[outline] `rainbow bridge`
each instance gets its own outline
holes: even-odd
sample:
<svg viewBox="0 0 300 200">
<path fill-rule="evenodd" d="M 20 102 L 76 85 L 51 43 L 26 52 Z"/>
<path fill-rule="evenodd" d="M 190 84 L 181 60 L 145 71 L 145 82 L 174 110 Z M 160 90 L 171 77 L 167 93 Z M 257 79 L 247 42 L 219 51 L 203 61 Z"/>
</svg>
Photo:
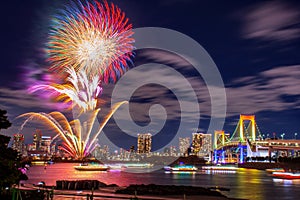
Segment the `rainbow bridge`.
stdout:
<svg viewBox="0 0 300 200">
<path fill-rule="evenodd" d="M 283 156 L 290 156 L 288 155 L 296 156 L 300 156 L 300 140 L 290 140 L 274 138 L 276 137 L 273 134 L 273 138 L 264 138 L 257 125 L 255 119 L 255 115 L 245 115 L 241 114 L 239 121 L 232 135 L 223 131 L 225 130 L 216 130 L 214 133 L 214 144 L 213 159 L 214 163 L 243 163 L 247 157 L 266 156 L 271 157 L 272 153 L 276 152 L 277 157 L 280 151 Z M 245 123 L 245 121 L 250 123 Z"/>
</svg>

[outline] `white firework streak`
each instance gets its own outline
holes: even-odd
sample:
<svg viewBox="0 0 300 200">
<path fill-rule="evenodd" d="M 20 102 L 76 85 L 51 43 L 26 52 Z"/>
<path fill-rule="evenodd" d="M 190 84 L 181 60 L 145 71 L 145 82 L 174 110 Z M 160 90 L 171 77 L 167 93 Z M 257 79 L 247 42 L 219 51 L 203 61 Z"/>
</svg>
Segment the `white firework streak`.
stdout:
<svg viewBox="0 0 300 200">
<path fill-rule="evenodd" d="M 101 94 L 102 90 L 100 86 L 101 81 L 99 76 L 95 76 L 90 79 L 87 76 L 85 71 L 81 71 L 78 73 L 72 68 L 67 68 L 66 71 L 68 73 L 68 77 L 66 79 L 66 84 L 58 84 L 54 83 L 50 84 L 40 84 L 33 86 L 29 88 L 29 92 L 32 93 L 39 91 L 48 92 L 49 96 L 54 96 L 57 101 L 62 101 L 67 104 L 71 102 L 72 104 L 72 108 L 78 107 L 80 109 L 80 113 L 90 111 L 95 109 L 97 105 L 97 97 Z"/>
</svg>

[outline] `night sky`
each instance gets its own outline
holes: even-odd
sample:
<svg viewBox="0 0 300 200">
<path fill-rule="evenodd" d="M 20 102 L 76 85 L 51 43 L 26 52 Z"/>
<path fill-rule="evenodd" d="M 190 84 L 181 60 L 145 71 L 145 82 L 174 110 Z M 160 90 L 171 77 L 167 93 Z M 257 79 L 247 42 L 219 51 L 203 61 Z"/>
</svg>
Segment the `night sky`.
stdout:
<svg viewBox="0 0 300 200">
<path fill-rule="evenodd" d="M 134 28 L 147 27 L 160 27 L 177 31 L 193 39 L 205 49 L 212 59 L 220 72 L 225 87 L 227 103 L 226 118 L 223 130 L 232 134 L 239 119 L 239 114 L 255 114 L 258 127 L 261 133 L 270 135 L 275 132 L 278 137 L 285 132 L 285 138 L 294 138 L 294 133 L 300 133 L 299 119 L 300 113 L 300 3 L 296 1 L 228 1 L 224 2 L 220 1 L 166 0 L 143 1 L 134 0 L 110 1 L 122 9 L 130 20 Z M 51 103 L 34 95 L 27 93 L 27 87 L 33 80 L 38 79 L 42 71 L 49 67 L 45 50 L 51 20 L 59 8 L 63 8 L 69 1 L 32 0 L 28 1 L 16 0 L 1 2 L 1 39 L 0 108 L 8 111 L 9 120 L 13 123 L 12 127 L 0 132 L 11 135 L 19 131 L 22 120 L 15 120 L 15 117 L 26 112 L 49 112 L 55 110 Z M 176 96 L 173 91 L 153 82 L 136 90 L 130 100 L 129 108 L 131 116 L 137 125 L 142 127 L 150 123 L 149 112 L 150 105 L 159 104 L 164 107 L 167 114 L 167 120 L 164 127 L 160 130 L 148 130 L 155 135 L 153 143 L 155 149 L 165 147 L 174 136 L 180 120 L 179 106 Z M 199 127 L 190 127 L 180 136 L 189 136 L 197 129 L 206 133 L 210 117 L 210 110 L 211 104 L 208 91 L 200 75 L 193 71 L 192 66 L 183 59 L 174 54 L 153 49 L 143 50 L 136 50 L 130 71 L 142 64 L 153 63 L 158 63 L 166 65 L 176 70 L 189 80 L 196 92 L 201 113 Z M 136 133 L 144 129 L 135 129 L 131 130 L 132 135 L 123 133 L 119 126 L 111 119 L 104 132 L 107 137 L 115 144 L 120 147 L 127 148 L 136 142 Z M 101 97 L 109 103 L 114 84 L 104 85 L 104 92 Z M 150 68 L 134 80 L 138 81 L 144 76 L 149 77 L 159 76 L 155 70 Z M 30 137 L 34 128 L 33 124 L 20 132 Z M 179 86 L 180 82 L 175 80 L 172 76 L 165 75 L 164 79 Z M 42 129 L 42 124 L 36 126 Z"/>
</svg>

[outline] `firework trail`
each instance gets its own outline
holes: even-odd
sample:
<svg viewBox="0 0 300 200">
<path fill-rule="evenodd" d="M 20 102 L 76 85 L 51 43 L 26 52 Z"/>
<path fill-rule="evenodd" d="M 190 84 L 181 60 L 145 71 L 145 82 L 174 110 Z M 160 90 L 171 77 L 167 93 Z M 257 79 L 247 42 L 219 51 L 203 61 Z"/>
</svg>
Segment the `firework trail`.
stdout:
<svg viewBox="0 0 300 200">
<path fill-rule="evenodd" d="M 83 5 L 79 0 L 77 4 L 74 3 L 53 20 L 54 24 L 51 30 L 48 45 L 49 60 L 51 64 L 51 69 L 55 72 L 64 72 L 65 68 L 73 67 L 77 73 L 83 69 L 90 78 L 96 75 L 100 75 L 104 82 L 115 82 L 117 78 L 123 74 L 131 60 L 134 40 L 131 36 L 133 35 L 132 27 L 125 15 L 118 7 L 113 4 L 95 2 L 93 3 L 85 2 Z"/>
<path fill-rule="evenodd" d="M 53 20 L 54 24 L 51 28 L 48 45 L 49 61 L 51 63 L 50 72 L 60 76 L 61 80 L 56 83 L 44 83 L 35 85 L 29 88 L 29 92 L 33 93 L 42 91 L 49 96 L 54 97 L 57 102 L 63 102 L 67 105 L 71 105 L 72 110 L 75 107 L 80 109 L 80 114 L 83 113 L 89 118 L 87 120 L 77 119 L 70 121 L 61 113 L 56 111 L 48 114 L 31 112 L 23 114 L 18 117 L 25 117 L 26 119 L 22 125 L 21 129 L 32 120 L 38 120 L 43 122 L 57 133 L 54 139 L 60 138 L 64 143 L 60 148 L 72 157 L 76 159 L 82 159 L 86 157 L 93 151 L 96 146 L 96 141 L 103 128 L 114 113 L 121 105 L 128 102 L 124 101 L 114 104 L 111 110 L 106 116 L 96 132 L 94 133 L 93 128 L 95 121 L 100 110 L 97 106 L 98 100 L 98 96 L 102 93 L 101 83 L 115 82 L 125 71 L 131 61 L 134 40 L 132 37 L 133 33 L 131 25 L 123 12 L 113 4 L 94 2 L 95 3 L 83 2 L 74 3 Z"/>
<path fill-rule="evenodd" d="M 87 78 L 85 71 L 81 71 L 77 74 L 73 68 L 67 68 L 66 71 L 68 75 L 65 81 L 65 84 L 59 84 L 53 83 L 49 84 L 40 84 L 30 87 L 28 91 L 32 93 L 39 91 L 41 91 L 48 94 L 48 96 L 54 96 L 56 101 L 62 101 L 68 105 L 72 105 L 71 108 L 79 108 L 80 113 L 95 109 L 97 105 L 98 97 L 102 92 L 102 88 L 100 86 L 100 76 L 96 75 L 90 79 Z"/>
<path fill-rule="evenodd" d="M 63 145 L 59 148 L 68 154 L 73 158 L 80 160 L 90 155 L 97 145 L 96 142 L 96 138 L 97 138 L 108 121 L 117 109 L 122 105 L 129 102 L 123 101 L 113 105 L 111 111 L 107 114 L 96 132 L 92 134 L 92 129 L 94 125 L 97 115 L 101 109 L 97 109 L 91 112 L 88 119 L 84 122 L 82 122 L 78 119 L 73 120 L 69 122 L 65 116 L 61 113 L 56 111 L 48 114 L 46 113 L 39 113 L 31 112 L 20 115 L 18 118 L 24 117 L 27 118 L 24 122 L 21 127 L 23 127 L 30 121 L 36 119 L 42 122 L 58 134 L 53 138 L 59 138 L 63 140 Z"/>
</svg>

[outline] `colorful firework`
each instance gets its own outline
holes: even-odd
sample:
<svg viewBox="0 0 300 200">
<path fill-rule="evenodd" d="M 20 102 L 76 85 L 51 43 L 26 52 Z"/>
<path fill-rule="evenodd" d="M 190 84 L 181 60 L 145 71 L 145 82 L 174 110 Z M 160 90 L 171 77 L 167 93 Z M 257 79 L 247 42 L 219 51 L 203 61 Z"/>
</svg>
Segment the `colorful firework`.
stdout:
<svg viewBox="0 0 300 200">
<path fill-rule="evenodd" d="M 100 79 L 98 75 L 95 75 L 92 79 L 88 79 L 85 71 L 81 71 L 77 74 L 73 68 L 66 68 L 68 76 L 65 80 L 67 82 L 64 84 L 58 84 L 54 83 L 50 84 L 40 84 L 33 86 L 29 88 L 29 92 L 33 93 L 39 91 L 47 92 L 47 96 L 54 96 L 56 99 L 56 101 L 62 101 L 68 105 L 72 105 L 71 108 L 75 108 L 75 107 L 79 108 L 80 113 L 95 109 L 97 105 L 97 97 L 101 94 L 102 90 L 100 86 Z"/>
<path fill-rule="evenodd" d="M 75 159 L 79 159 L 80 160 L 90 155 L 90 154 L 94 149 L 97 145 L 96 142 L 97 138 L 108 121 L 117 109 L 123 104 L 128 103 L 127 101 L 124 101 L 114 104 L 111 110 L 105 117 L 98 129 L 93 135 L 92 130 L 98 113 L 101 109 L 97 109 L 91 112 L 87 120 L 82 122 L 78 119 L 69 122 L 63 114 L 59 112 L 52 112 L 48 114 L 44 113 L 39 113 L 31 112 L 20 115 L 18 118 L 23 117 L 28 117 L 22 125 L 21 130 L 25 125 L 25 124 L 34 119 L 37 119 L 43 122 L 55 131 L 58 134 L 53 138 L 62 138 L 63 142 L 61 149 Z"/>
<path fill-rule="evenodd" d="M 125 15 L 118 7 L 113 4 L 109 5 L 105 0 L 103 4 L 98 2 L 92 3 L 86 2 L 84 5 L 79 0 L 77 4 L 74 3 L 59 16 L 55 18 L 50 34 L 50 38 L 48 45 L 49 60 L 52 64 L 51 69 L 57 72 L 62 72 L 69 67 L 73 67 L 77 73 L 83 69 L 90 78 L 95 75 L 99 75 L 103 78 L 104 82 L 116 81 L 117 78 L 123 74 L 131 60 L 134 40 L 131 36 L 133 35 L 132 27 Z"/>
</svg>

